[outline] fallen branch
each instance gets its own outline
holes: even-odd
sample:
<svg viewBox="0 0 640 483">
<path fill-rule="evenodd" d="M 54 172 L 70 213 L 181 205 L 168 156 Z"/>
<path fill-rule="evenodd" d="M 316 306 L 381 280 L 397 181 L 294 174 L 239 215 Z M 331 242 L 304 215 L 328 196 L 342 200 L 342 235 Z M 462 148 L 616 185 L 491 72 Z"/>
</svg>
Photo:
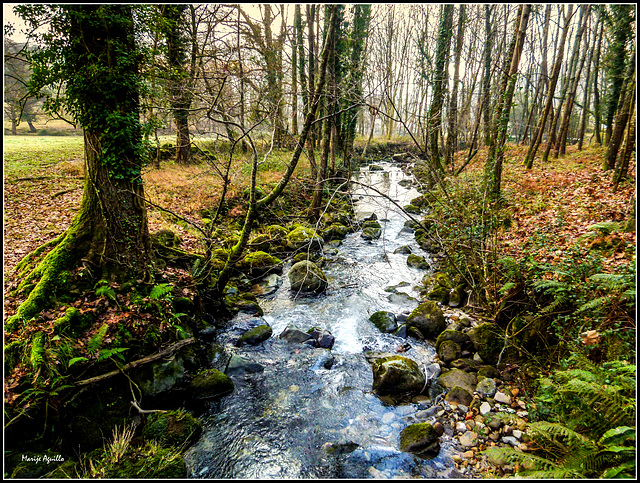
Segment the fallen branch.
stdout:
<svg viewBox="0 0 640 483">
<path fill-rule="evenodd" d="M 195 338 L 192 337 L 176 343 L 164 350 L 157 353 L 129 363 L 125 365 L 120 369 L 77 382 L 75 386 L 83 386 L 100 382 L 119 374 L 123 371 L 131 369 L 157 360 L 167 356 L 179 349 L 195 342 Z"/>
</svg>

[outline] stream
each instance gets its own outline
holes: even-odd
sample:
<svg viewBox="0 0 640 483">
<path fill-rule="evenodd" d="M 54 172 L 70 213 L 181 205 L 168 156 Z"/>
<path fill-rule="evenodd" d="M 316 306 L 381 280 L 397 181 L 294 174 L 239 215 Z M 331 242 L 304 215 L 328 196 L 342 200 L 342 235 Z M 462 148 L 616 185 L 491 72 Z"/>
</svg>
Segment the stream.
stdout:
<svg viewBox="0 0 640 483">
<path fill-rule="evenodd" d="M 409 342 L 411 347 L 403 354 L 421 364 L 431 363 L 436 352 L 432 346 L 381 332 L 369 321 L 370 315 L 381 309 L 405 316 L 418 305 L 418 294 L 414 287 L 427 272 L 407 266 L 406 255 L 393 253 L 396 248 L 408 244 L 414 254 L 430 257 L 416 245 L 412 232 L 403 229 L 406 218 L 393 204 L 373 191 L 358 186 L 353 194 L 358 220 L 375 213 L 383 229 L 382 237 L 372 241 L 363 240 L 360 231 L 348 235 L 337 249 L 324 249 L 329 262 L 322 267 L 330 283 L 325 295 L 295 297 L 290 288 L 287 274 L 290 264 L 283 270 L 282 283 L 276 291 L 260 300 L 264 318 L 273 329 L 273 336 L 257 346 L 234 347 L 232 332 L 220 334 L 219 341 L 232 353 L 259 364 L 264 370 L 231 376 L 235 385 L 234 393 L 214 402 L 202 417 L 203 433 L 199 441 L 186 452 L 185 457 L 190 477 L 250 479 L 385 478 L 405 477 L 448 478 L 454 465 L 451 459 L 454 442 L 445 436 L 441 437 L 441 451 L 435 459 L 423 459 L 398 450 L 401 429 L 434 414 L 431 401 L 393 406 L 385 404 L 372 392 L 373 374 L 364 352 L 370 350 L 396 353 L 398 347 Z M 356 179 L 385 193 L 403 207 L 419 194 L 415 189 L 402 187 L 399 182 L 409 177 L 397 166 L 382 162 L 383 171 L 370 171 L 364 166 Z M 291 325 L 306 332 L 311 326 L 326 329 L 336 338 L 331 351 L 280 340 L 277 336 Z M 251 317 L 241 314 L 247 324 L 252 324 Z"/>
</svg>

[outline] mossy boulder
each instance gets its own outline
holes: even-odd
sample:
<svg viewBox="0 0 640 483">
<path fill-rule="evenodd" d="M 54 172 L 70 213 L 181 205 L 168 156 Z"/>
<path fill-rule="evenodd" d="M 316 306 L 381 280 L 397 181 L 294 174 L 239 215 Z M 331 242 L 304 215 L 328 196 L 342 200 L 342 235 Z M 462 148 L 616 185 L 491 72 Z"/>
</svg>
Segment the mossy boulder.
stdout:
<svg viewBox="0 0 640 483">
<path fill-rule="evenodd" d="M 298 226 L 288 233 L 286 237 L 286 241 L 289 248 L 293 250 L 299 250 L 309 248 L 312 250 L 317 250 L 321 248 L 322 244 L 322 239 L 313 229 L 302 226 Z"/>
<path fill-rule="evenodd" d="M 156 396 L 163 393 L 169 392 L 183 382 L 186 375 L 186 371 L 183 358 L 176 354 L 174 354 L 166 360 L 160 360 L 143 366 L 134 370 L 133 375 L 139 388 L 144 396 Z"/>
<path fill-rule="evenodd" d="M 237 346 L 249 345 L 254 346 L 259 344 L 263 342 L 271 337 L 273 332 L 272 328 L 268 324 L 263 324 L 248 330 L 242 334 L 236 343 Z"/>
<path fill-rule="evenodd" d="M 396 317 L 394 313 L 386 311 L 378 311 L 371 315 L 369 319 L 381 332 L 386 333 L 391 333 L 395 331 L 398 327 Z"/>
<path fill-rule="evenodd" d="M 412 312 L 407 319 L 406 323 L 408 330 L 412 329 L 416 329 L 424 339 L 435 339 L 446 327 L 446 322 L 442 311 L 435 301 L 426 301 L 421 304 L 415 309 Z"/>
<path fill-rule="evenodd" d="M 465 284 L 459 284 L 450 290 L 449 295 L 448 306 L 458 308 L 466 305 L 468 297 Z"/>
<path fill-rule="evenodd" d="M 455 342 L 451 340 L 444 340 L 439 346 L 437 351 L 439 359 L 444 363 L 447 364 L 461 357 L 461 350 L 460 345 Z"/>
<path fill-rule="evenodd" d="M 224 396 L 230 394 L 234 389 L 234 384 L 230 377 L 216 369 L 205 369 L 198 372 L 189 385 L 189 393 L 196 399 L 209 399 Z"/>
<path fill-rule="evenodd" d="M 257 300 L 255 294 L 248 292 L 238 293 L 237 290 L 232 293 L 225 296 L 224 301 L 228 309 L 233 313 L 240 312 L 255 315 L 262 316 L 264 313 Z"/>
<path fill-rule="evenodd" d="M 277 244 L 277 242 L 274 242 L 269 234 L 257 234 L 250 239 L 248 244 L 251 249 L 260 252 L 268 252 L 271 250 L 272 244 Z"/>
<path fill-rule="evenodd" d="M 504 345 L 504 340 L 503 331 L 494 322 L 486 322 L 475 327 L 469 330 L 468 334 L 478 354 L 484 363 L 489 364 L 495 364 Z"/>
<path fill-rule="evenodd" d="M 288 275 L 292 291 L 306 293 L 322 293 L 327 289 L 328 281 L 323 271 L 313 262 L 306 260 L 305 261 L 301 261 L 293 265 Z"/>
<path fill-rule="evenodd" d="M 201 433 L 202 429 L 201 423 L 191 414 L 183 410 L 175 410 L 162 413 L 158 412 L 149 415 L 142 430 L 143 437 L 148 440 L 154 440 L 164 445 L 173 446 L 187 446 L 197 440 Z"/>
<path fill-rule="evenodd" d="M 324 241 L 341 240 L 345 238 L 350 231 L 349 227 L 337 223 L 333 223 L 322 231 L 322 236 Z"/>
<path fill-rule="evenodd" d="M 404 211 L 410 214 L 420 214 L 422 210 L 421 209 L 421 208 L 412 204 L 410 204 L 403 207 Z"/>
<path fill-rule="evenodd" d="M 407 258 L 407 266 L 411 267 L 425 270 L 430 268 L 430 264 L 425 258 L 421 256 L 413 254 L 409 254 Z"/>
<path fill-rule="evenodd" d="M 412 424 L 403 429 L 400 434 L 400 450 L 404 452 L 408 452 L 422 458 L 432 458 L 438 455 L 440 448 L 438 434 L 431 424 L 425 422 Z"/>
<path fill-rule="evenodd" d="M 152 243 L 161 246 L 175 248 L 179 246 L 183 242 L 179 235 L 171 230 L 163 229 L 151 234 L 151 239 Z"/>
<path fill-rule="evenodd" d="M 395 355 L 389 355 L 375 359 L 372 364 L 372 368 L 374 380 L 373 385 L 373 391 L 377 394 L 382 396 L 387 395 L 417 394 L 421 392 L 425 385 L 425 378 L 417 363 L 411 359 L 403 356 Z"/>
<path fill-rule="evenodd" d="M 449 390 L 446 395 L 445 398 L 446 401 L 452 404 L 461 404 L 466 406 L 470 405 L 473 399 L 472 393 L 471 393 L 466 389 L 459 386 L 455 386 Z"/>
<path fill-rule="evenodd" d="M 405 245 L 400 247 L 399 247 L 394 250 L 394 254 L 401 254 L 408 255 L 412 253 L 412 250 L 409 246 Z"/>
<path fill-rule="evenodd" d="M 285 239 L 289 232 L 286 228 L 280 225 L 270 225 L 265 228 L 265 232 L 269 235 L 272 240 L 277 240 L 279 241 Z"/>
<path fill-rule="evenodd" d="M 457 330 L 448 329 L 443 332 L 437 337 L 435 346 L 437 351 L 443 341 L 449 340 L 455 342 L 459 345 L 462 350 L 469 350 L 473 348 L 472 342 L 469 336 L 465 333 Z"/>
<path fill-rule="evenodd" d="M 441 374 L 437 379 L 438 384 L 446 389 L 450 390 L 457 386 L 463 388 L 471 394 L 474 392 L 477 384 L 477 379 L 475 375 L 463 371 L 459 369 L 452 369 Z"/>
<path fill-rule="evenodd" d="M 242 261 L 237 264 L 238 269 L 245 273 L 249 274 L 254 277 L 261 277 L 272 272 L 282 272 L 282 260 L 263 251 L 255 251 L 246 254 Z"/>
</svg>

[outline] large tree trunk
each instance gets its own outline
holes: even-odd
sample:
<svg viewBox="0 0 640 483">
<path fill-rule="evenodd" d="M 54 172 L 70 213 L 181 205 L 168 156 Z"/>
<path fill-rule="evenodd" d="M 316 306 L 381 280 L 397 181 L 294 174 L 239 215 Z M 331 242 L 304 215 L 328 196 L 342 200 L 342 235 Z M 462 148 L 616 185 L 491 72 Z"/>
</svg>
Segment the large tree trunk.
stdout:
<svg viewBox="0 0 640 483">
<path fill-rule="evenodd" d="M 79 109 L 77 115 L 84 129 L 85 181 L 81 206 L 67 231 L 46 245 L 55 247 L 46 254 L 40 249 L 24 259 L 29 261 L 16 267 L 23 281 L 18 289 L 28 292 L 27 299 L 20 306 L 15 316 L 6 322 L 9 329 L 16 328 L 18 323 L 25 323 L 44 308 L 55 294 L 60 282 L 61 273 L 79 268 L 87 270 L 91 277 L 121 282 L 129 280 L 149 280 L 151 271 L 151 251 L 142 181 L 141 132 L 139 121 L 139 99 L 136 63 L 132 15 L 130 5 L 67 6 L 71 46 L 67 49 L 69 68 L 77 77 L 68 79 L 67 94 L 74 97 Z M 31 271 L 27 267 L 35 261 L 41 261 Z M 111 85 L 119 85 L 119 90 L 111 89 Z"/>
</svg>

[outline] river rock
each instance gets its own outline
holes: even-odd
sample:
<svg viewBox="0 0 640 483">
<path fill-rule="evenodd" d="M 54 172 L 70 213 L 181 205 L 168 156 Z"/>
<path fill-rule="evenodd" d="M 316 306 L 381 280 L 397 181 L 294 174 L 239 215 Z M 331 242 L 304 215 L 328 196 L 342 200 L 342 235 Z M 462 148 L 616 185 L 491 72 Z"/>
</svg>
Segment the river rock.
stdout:
<svg viewBox="0 0 640 483">
<path fill-rule="evenodd" d="M 496 392 L 494 396 L 494 400 L 499 403 L 510 405 L 511 403 L 511 396 L 508 395 L 502 392 Z"/>
<path fill-rule="evenodd" d="M 338 223 L 334 223 L 329 226 L 322 231 L 322 236 L 325 242 L 336 240 L 341 240 L 345 238 L 347 234 L 351 231 L 348 227 Z"/>
<path fill-rule="evenodd" d="M 468 406 L 472 401 L 473 397 L 469 391 L 459 386 L 455 386 L 445 395 L 445 400 L 451 404 L 462 405 Z"/>
<path fill-rule="evenodd" d="M 318 370 L 323 368 L 326 369 L 331 369 L 335 361 L 334 357 L 330 350 L 326 349 L 323 349 L 322 352 L 314 362 L 311 368 L 313 370 Z"/>
<path fill-rule="evenodd" d="M 483 361 L 487 364 L 493 364 L 497 363 L 499 355 L 504 345 L 503 331 L 494 322 L 487 322 L 470 329 L 468 334 L 472 341 L 477 352 Z"/>
<path fill-rule="evenodd" d="M 271 327 L 267 324 L 263 324 L 249 330 L 248 330 L 242 334 L 236 343 L 237 346 L 240 347 L 244 345 L 249 345 L 253 346 L 257 345 L 270 338 L 273 332 Z"/>
<path fill-rule="evenodd" d="M 490 378 L 484 378 L 477 384 L 476 391 L 482 398 L 492 397 L 496 394 L 497 388 L 496 382 Z"/>
<path fill-rule="evenodd" d="M 437 351 L 441 343 L 446 340 L 450 340 L 458 344 L 462 350 L 467 350 L 472 349 L 473 345 L 470 338 L 466 333 L 456 330 L 446 329 L 437 337 L 435 346 Z"/>
<path fill-rule="evenodd" d="M 395 314 L 391 312 L 385 311 L 378 311 L 371 315 L 369 319 L 381 332 L 386 333 L 391 333 L 397 330 L 398 327 Z"/>
<path fill-rule="evenodd" d="M 202 430 L 202 425 L 194 416 L 187 412 L 182 410 L 172 411 L 165 412 L 156 412 L 149 415 L 146 420 L 142 432 L 143 437 L 148 440 L 155 440 L 169 446 L 175 446 L 188 445 L 198 439 Z"/>
<path fill-rule="evenodd" d="M 362 228 L 362 232 L 361 237 L 365 240 L 375 240 L 381 237 L 382 232 L 382 228 L 379 222 L 374 220 L 370 220 L 363 223 Z"/>
<path fill-rule="evenodd" d="M 460 436 L 459 441 L 462 446 L 467 447 L 472 447 L 477 445 L 478 443 L 478 434 L 472 431 L 466 431 L 465 433 Z"/>
<path fill-rule="evenodd" d="M 379 395 L 398 395 L 406 393 L 418 394 L 424 387 L 426 382 L 423 374 L 416 362 L 406 357 L 397 355 L 393 355 L 379 358 L 372 362 L 373 380 L 373 391 Z"/>
<path fill-rule="evenodd" d="M 406 322 L 408 329 L 415 328 L 424 339 L 432 339 L 437 337 L 446 327 L 446 323 L 443 312 L 435 302 L 431 301 L 426 301 L 421 304 L 411 313 Z"/>
<path fill-rule="evenodd" d="M 478 368 L 477 375 L 479 381 L 483 378 L 490 378 L 495 379 L 500 378 L 500 371 L 493 366 L 482 366 Z"/>
<path fill-rule="evenodd" d="M 275 271 L 282 272 L 282 261 L 279 259 L 263 251 L 249 252 L 245 256 L 237 265 L 238 269 L 243 272 L 249 274 L 253 277 L 261 277 L 268 273 Z"/>
<path fill-rule="evenodd" d="M 422 458 L 431 458 L 437 456 L 440 450 L 439 438 L 436 430 L 430 423 L 416 423 L 408 426 L 401 431 L 400 436 L 400 450 L 404 452 L 408 452 Z"/>
<path fill-rule="evenodd" d="M 229 376 L 233 376 L 249 374 L 260 373 L 264 371 L 264 367 L 260 364 L 250 360 L 237 355 L 233 355 L 230 359 L 224 372 Z"/>
<path fill-rule="evenodd" d="M 288 274 L 291 286 L 291 290 L 295 292 L 312 293 L 320 293 L 325 291 L 328 285 L 328 282 L 326 277 L 322 270 L 313 262 L 306 260 L 294 264 Z"/>
<path fill-rule="evenodd" d="M 430 264 L 424 257 L 413 254 L 409 254 L 407 258 L 407 265 L 410 267 L 426 270 L 430 268 Z"/>
<path fill-rule="evenodd" d="M 407 255 L 412 253 L 412 249 L 409 246 L 405 245 L 400 247 L 399 247 L 394 250 L 394 254 L 402 254 Z"/>
<path fill-rule="evenodd" d="M 461 349 L 459 345 L 455 342 L 451 340 L 445 340 L 440 344 L 437 352 L 439 358 L 443 363 L 447 364 L 461 357 Z"/>
<path fill-rule="evenodd" d="M 481 415 L 485 415 L 489 413 L 491 410 L 492 409 L 490 404 L 488 402 L 484 401 L 480 406 L 479 411 Z"/>
<path fill-rule="evenodd" d="M 319 348 L 330 349 L 334 346 L 335 338 L 329 331 L 316 327 L 311 329 L 307 333 L 310 335 L 314 342 L 314 346 Z"/>
<path fill-rule="evenodd" d="M 471 394 L 474 392 L 477 382 L 475 375 L 467 373 L 458 369 L 452 369 L 440 375 L 438 379 L 438 384 L 442 386 L 446 389 L 452 389 L 457 386 L 459 386 Z"/>
<path fill-rule="evenodd" d="M 279 336 L 279 338 L 293 343 L 308 343 L 312 346 L 314 345 L 314 341 L 311 335 L 301 330 L 294 327 L 288 326 Z"/>
<path fill-rule="evenodd" d="M 208 399 L 227 395 L 233 392 L 234 386 L 233 382 L 229 376 L 216 369 L 204 369 L 197 373 L 189 385 L 189 393 L 196 399 Z"/>
<path fill-rule="evenodd" d="M 298 226 L 286 235 L 286 242 L 288 247 L 293 250 L 300 250 L 308 248 L 315 251 L 321 248 L 323 240 L 313 229 L 302 226 Z"/>
</svg>

